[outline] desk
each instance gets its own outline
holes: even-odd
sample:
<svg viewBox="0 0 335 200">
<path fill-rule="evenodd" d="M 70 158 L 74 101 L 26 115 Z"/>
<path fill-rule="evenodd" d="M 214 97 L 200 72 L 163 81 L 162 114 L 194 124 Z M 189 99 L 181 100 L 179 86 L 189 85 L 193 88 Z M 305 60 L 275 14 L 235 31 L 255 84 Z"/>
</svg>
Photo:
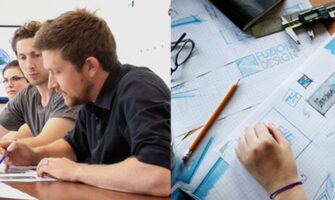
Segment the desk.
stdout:
<svg viewBox="0 0 335 200">
<path fill-rule="evenodd" d="M 306 40 L 299 46 L 292 42 L 288 35 L 283 31 L 277 35 L 282 35 L 283 42 L 276 43 L 272 41 L 267 41 L 266 38 L 260 38 L 254 41 L 248 40 L 248 36 L 244 38 L 241 36 L 238 41 L 236 32 L 230 31 L 225 32 L 225 28 L 229 29 L 233 26 L 222 26 L 229 23 L 222 20 L 217 20 L 213 26 L 208 25 L 224 36 L 226 46 L 237 44 L 241 41 L 241 45 L 235 48 L 229 48 L 226 52 L 232 50 L 241 49 L 241 54 L 236 51 L 238 62 L 216 68 L 214 72 L 203 75 L 186 82 L 180 89 L 176 86 L 172 92 L 175 92 L 175 99 L 172 99 L 172 109 L 179 111 L 174 113 L 182 113 L 178 119 L 179 123 L 186 128 L 180 132 L 175 131 L 176 136 L 175 141 L 179 142 L 175 147 L 175 158 L 180 159 L 175 162 L 175 169 L 172 174 L 172 186 L 181 187 L 202 199 L 219 199 L 223 197 L 227 197 L 231 199 L 244 199 L 247 195 L 250 199 L 251 193 L 256 194 L 250 187 L 246 186 L 245 181 L 250 175 L 242 177 L 238 170 L 244 170 L 230 166 L 239 162 L 231 159 L 236 159 L 234 152 L 234 139 L 227 141 L 224 137 L 233 131 L 238 125 L 249 113 L 244 114 L 249 110 L 238 113 L 238 111 L 229 113 L 231 115 L 215 123 L 212 128 L 204 138 L 201 145 L 199 145 L 198 152 L 194 152 L 192 162 L 182 164 L 181 157 L 192 141 L 192 139 L 187 138 L 183 141 L 178 139 L 183 137 L 182 132 L 186 132 L 201 125 L 196 124 L 193 127 L 191 123 L 202 120 L 201 116 L 210 115 L 223 97 L 226 92 L 222 92 L 221 99 L 214 95 L 221 91 L 228 91 L 228 89 L 224 90 L 222 85 L 226 83 L 230 86 L 237 80 L 240 71 L 243 80 L 239 91 L 241 95 L 237 95 L 236 101 L 244 98 L 245 94 L 249 95 L 248 91 L 252 91 L 256 94 L 263 95 L 262 101 L 266 98 L 265 94 L 269 94 L 274 91 L 276 85 L 281 83 L 284 79 L 275 83 L 277 77 L 282 74 L 280 70 L 274 67 L 282 63 L 292 61 L 286 69 L 293 70 L 300 65 L 310 55 L 314 52 L 316 47 L 310 48 L 303 48 L 304 45 L 308 46 L 313 44 L 308 35 L 301 30 L 297 31 L 301 39 Z M 206 29 L 197 28 L 206 23 L 205 20 L 201 23 L 175 27 L 171 35 L 175 37 L 181 35 L 180 32 L 187 32 L 188 36 L 194 40 L 197 46 L 198 54 L 193 54 L 193 58 L 200 60 L 198 55 L 205 54 L 200 45 L 202 40 L 197 38 L 195 32 L 205 32 Z M 194 9 L 194 14 L 187 10 L 183 14 L 183 7 L 174 7 L 176 11 L 187 16 L 199 16 L 201 19 L 218 19 L 220 12 L 210 12 L 210 5 L 206 4 L 204 5 L 199 3 L 200 5 L 198 10 Z M 273 86 L 273 90 L 266 90 L 271 87 L 248 87 L 258 80 L 265 81 L 261 86 Z M 311 0 L 312 6 L 317 6 L 331 1 L 327 0 Z M 301 8 L 308 3 L 304 1 L 300 2 L 296 1 L 296 6 L 289 5 L 296 9 Z M 202 107 L 211 108 L 208 114 L 197 115 Z M 335 22 L 326 26 L 330 34 L 335 32 Z M 317 32 L 313 43 L 321 44 L 320 38 L 324 35 Z M 251 95 L 240 103 L 252 101 L 255 96 Z M 192 119 L 190 124 L 187 127 L 182 119 Z M 252 49 L 251 42 L 254 42 L 254 47 L 258 50 L 248 51 L 242 51 Z M 200 102 L 196 104 L 199 109 L 189 106 L 194 102 Z M 182 100 L 183 97 L 191 99 L 185 103 Z M 215 103 L 211 104 L 213 98 L 220 99 Z M 267 74 L 259 77 L 257 73 L 261 73 L 263 72 Z M 292 55 L 292 60 L 287 59 L 286 55 Z M 189 66 L 179 69 L 184 70 L 190 69 L 190 64 Z M 265 70 L 269 70 L 272 74 L 269 76 Z M 308 52 L 301 53 L 304 49 L 309 49 Z M 182 102 L 182 106 L 178 106 L 176 102 Z M 172 197 L 176 197 L 177 192 L 172 194 Z M 223 38 L 216 37 L 212 37 L 219 40 Z M 192 111 L 187 113 L 187 108 Z M 177 185 L 178 181 L 183 186 Z M 299 62 L 295 62 L 295 58 L 297 61 L 299 56 Z M 249 70 L 251 73 L 243 73 Z M 285 47 L 289 47 L 292 49 L 287 48 L 285 53 Z M 237 102 L 232 99 L 231 103 Z M 175 22 L 179 19 L 177 15 Z M 299 52 L 293 49 L 298 48 Z M 275 60 L 281 62 L 274 63 Z M 227 142 L 222 145 L 222 141 Z M 227 105 L 226 109 L 231 108 Z M 179 108 L 184 110 L 180 112 Z M 202 66 L 207 67 L 199 62 Z M 205 59 L 203 63 L 207 63 Z M 270 36 L 275 38 L 275 35 Z"/>
<path fill-rule="evenodd" d="M 90 200 L 95 199 L 102 200 L 113 199 L 124 200 L 129 199 L 144 200 L 167 200 L 171 198 L 163 198 L 141 195 L 119 192 L 98 188 L 84 184 L 80 183 L 67 182 L 61 181 L 57 181 L 55 182 L 6 182 L 6 184 L 28 194 L 37 198 L 41 200 L 63 200 L 67 199 L 76 200 Z"/>
<path fill-rule="evenodd" d="M 314 6 L 318 6 L 323 4 L 332 2 L 334 0 L 310 0 L 311 4 Z M 334 22 L 325 24 L 326 27 L 329 33 L 332 34 L 335 32 L 335 22 L 333 21 Z"/>
</svg>

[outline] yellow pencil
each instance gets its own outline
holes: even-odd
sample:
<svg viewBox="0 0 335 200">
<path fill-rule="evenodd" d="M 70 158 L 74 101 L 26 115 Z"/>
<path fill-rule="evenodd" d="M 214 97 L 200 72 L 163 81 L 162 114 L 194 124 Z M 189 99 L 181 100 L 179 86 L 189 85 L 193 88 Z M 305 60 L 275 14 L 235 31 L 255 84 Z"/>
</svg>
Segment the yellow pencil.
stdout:
<svg viewBox="0 0 335 200">
<path fill-rule="evenodd" d="M 202 138 L 206 133 L 209 128 L 213 123 L 216 118 L 219 114 L 221 110 L 222 110 L 224 106 L 230 98 L 236 89 L 239 82 L 239 79 L 230 89 L 215 111 L 202 129 L 198 136 L 197 137 L 189 148 L 185 156 L 182 157 L 182 160 L 185 161 L 190 158 L 191 155 L 193 151 L 196 147 L 199 142 L 200 142 Z"/>
</svg>

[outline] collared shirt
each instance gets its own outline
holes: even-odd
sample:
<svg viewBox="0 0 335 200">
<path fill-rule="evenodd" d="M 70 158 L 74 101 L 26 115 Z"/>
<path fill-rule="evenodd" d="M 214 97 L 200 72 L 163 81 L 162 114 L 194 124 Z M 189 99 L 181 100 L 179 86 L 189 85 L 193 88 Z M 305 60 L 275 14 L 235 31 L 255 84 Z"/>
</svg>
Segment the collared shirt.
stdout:
<svg viewBox="0 0 335 200">
<path fill-rule="evenodd" d="M 76 154 L 78 162 L 83 162 L 85 159 L 90 157 L 93 163 L 103 164 L 110 164 L 119 162 L 129 157 L 134 156 L 144 163 L 152 164 L 164 167 L 170 169 L 170 142 L 171 138 L 170 129 L 170 91 L 160 78 L 147 68 L 128 65 L 122 65 L 118 63 L 113 68 L 103 86 L 95 102 L 91 102 L 84 105 L 79 113 L 75 127 L 65 138 L 73 148 Z"/>
<path fill-rule="evenodd" d="M 68 107 L 65 103 L 62 94 L 57 93 L 54 89 L 48 103 L 44 108 L 42 105 L 41 100 L 41 96 L 36 86 L 28 85 L 20 90 L 20 92 L 16 95 L 14 99 L 10 100 L 8 103 L 0 113 L 0 124 L 9 130 L 17 130 L 25 123 L 27 123 L 33 135 L 36 136 L 40 134 L 48 120 L 52 118 L 66 118 L 76 120 L 79 111 L 82 106 Z"/>
</svg>

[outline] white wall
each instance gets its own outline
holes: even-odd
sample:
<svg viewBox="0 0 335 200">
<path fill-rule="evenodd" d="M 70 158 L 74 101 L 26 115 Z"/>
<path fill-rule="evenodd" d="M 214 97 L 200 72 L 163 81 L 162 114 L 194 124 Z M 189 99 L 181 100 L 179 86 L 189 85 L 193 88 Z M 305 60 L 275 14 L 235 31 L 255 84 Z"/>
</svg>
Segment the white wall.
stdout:
<svg viewBox="0 0 335 200">
<path fill-rule="evenodd" d="M 55 1 L 47 0 L 1 0 L 0 24 L 5 25 L 22 25 L 25 21 L 34 20 L 44 21 L 56 17 L 66 11 L 72 10 L 78 7 L 83 8 L 87 8 L 91 10 L 97 10 L 98 15 L 106 20 L 114 35 L 117 43 L 117 50 L 121 63 L 127 63 L 149 67 L 161 77 L 169 87 L 170 85 L 170 19 L 168 12 L 170 4 L 170 0 L 59 0 Z"/>
</svg>

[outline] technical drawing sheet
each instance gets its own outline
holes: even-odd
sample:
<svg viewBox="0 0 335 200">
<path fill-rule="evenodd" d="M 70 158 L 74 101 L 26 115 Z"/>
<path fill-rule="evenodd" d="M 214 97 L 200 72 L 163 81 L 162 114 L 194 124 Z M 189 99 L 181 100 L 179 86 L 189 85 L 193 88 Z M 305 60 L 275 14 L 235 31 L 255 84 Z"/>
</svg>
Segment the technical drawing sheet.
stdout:
<svg viewBox="0 0 335 200">
<path fill-rule="evenodd" d="M 331 37 L 322 24 L 314 27 L 316 38 L 312 41 L 305 32 L 299 34 L 302 45 L 295 44 L 285 31 L 259 38 L 250 37 L 238 40 L 233 39 L 235 26 L 207 0 L 172 0 L 171 5 L 171 41 L 177 40 L 183 32 L 188 33 L 186 37 L 195 40 L 195 49 L 190 59 L 174 72 L 171 77 L 172 84 L 171 93 L 171 128 L 173 136 L 179 136 L 204 125 L 233 83 L 240 79 L 238 89 L 220 115 L 220 119 L 246 108 L 260 103 L 284 80 L 294 71 L 322 44 Z M 308 0 L 291 0 L 282 5 L 286 14 L 302 10 L 311 6 Z M 219 30 L 230 40 L 227 44 L 221 44 L 223 40 Z M 229 65 L 225 62 L 229 56 Z M 234 52 L 233 57 L 228 55 Z M 218 56 L 220 52 L 226 53 Z M 186 77 L 194 77 L 189 79 Z"/>
<path fill-rule="evenodd" d="M 237 143 L 238 136 L 243 133 L 246 126 L 252 126 L 261 121 L 267 123 L 271 121 L 280 128 L 290 143 L 297 165 L 299 174 L 303 182 L 304 189 L 310 199 L 334 199 L 335 163 L 335 110 L 334 106 L 335 102 L 335 37 L 333 36 L 312 55 L 280 86 L 243 122 L 221 143 L 217 147 L 217 151 L 222 160 L 217 166 L 213 166 L 209 174 L 215 174 L 215 185 L 208 174 L 201 184 L 211 184 L 213 187 L 206 191 L 205 199 L 222 199 L 229 197 L 229 199 L 266 199 L 270 197 L 266 192 L 244 168 L 236 156 L 234 149 Z"/>
</svg>

